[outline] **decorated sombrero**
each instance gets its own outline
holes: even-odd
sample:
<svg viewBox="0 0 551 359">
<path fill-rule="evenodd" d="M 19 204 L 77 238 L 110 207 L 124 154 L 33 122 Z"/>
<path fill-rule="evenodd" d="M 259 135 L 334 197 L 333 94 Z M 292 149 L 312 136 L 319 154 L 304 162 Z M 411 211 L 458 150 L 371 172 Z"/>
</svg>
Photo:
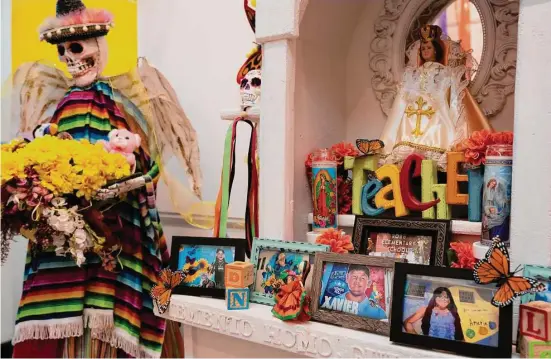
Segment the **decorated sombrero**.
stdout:
<svg viewBox="0 0 551 359">
<path fill-rule="evenodd" d="M 114 25 L 112 14 L 105 10 L 99 9 L 89 9 L 83 4 L 81 0 L 58 0 L 56 7 L 56 16 L 46 19 L 39 29 L 40 36 L 40 40 L 48 42 L 52 44 L 57 44 L 68 41 L 74 41 L 103 36 L 107 34 Z"/>
</svg>

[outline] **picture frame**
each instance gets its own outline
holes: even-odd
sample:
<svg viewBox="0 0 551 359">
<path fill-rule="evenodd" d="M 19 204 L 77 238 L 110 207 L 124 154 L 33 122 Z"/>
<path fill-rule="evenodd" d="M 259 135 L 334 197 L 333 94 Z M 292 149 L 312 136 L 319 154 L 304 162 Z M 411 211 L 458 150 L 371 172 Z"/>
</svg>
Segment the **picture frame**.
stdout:
<svg viewBox="0 0 551 359">
<path fill-rule="evenodd" d="M 461 355 L 476 357 L 511 357 L 512 349 L 512 305 L 502 308 L 491 305 L 491 299 L 496 290 L 494 285 L 481 285 L 474 282 L 472 270 L 429 266 L 405 263 L 396 263 L 394 272 L 392 317 L 390 335 L 391 342 L 452 352 Z"/>
<path fill-rule="evenodd" d="M 172 294 L 180 294 L 196 296 L 204 296 L 223 299 L 225 297 L 224 274 L 225 264 L 237 261 L 245 261 L 245 252 L 247 245 L 247 240 L 244 238 L 217 238 L 182 236 L 172 236 L 170 267 L 173 271 L 179 270 L 183 270 L 185 265 L 193 269 L 202 265 L 201 269 L 194 271 L 192 276 L 187 276 L 182 283 L 172 290 Z M 224 255 L 223 260 L 218 261 L 217 257 L 221 248 Z M 220 261 L 220 265 L 215 264 Z"/>
<path fill-rule="evenodd" d="M 307 256 L 307 260 L 310 265 L 311 271 L 315 269 L 311 266 L 314 262 L 314 255 L 318 252 L 330 252 L 330 247 L 326 245 L 315 244 L 268 239 L 262 239 L 254 238 L 251 253 L 251 262 L 254 267 L 254 279 L 253 283 L 250 287 L 250 301 L 256 303 L 268 305 L 274 305 L 273 292 L 273 286 L 278 285 L 278 273 L 288 267 L 300 275 L 301 263 L 305 261 L 304 257 Z M 312 277 L 311 272 L 306 281 L 306 288 L 309 289 Z"/>
<path fill-rule="evenodd" d="M 407 258 L 409 263 L 420 263 L 435 266 L 445 266 L 447 261 L 446 255 L 451 237 L 451 224 L 450 220 L 415 219 L 407 218 L 401 219 L 391 218 L 375 218 L 367 216 L 356 216 L 352 239 L 354 247 L 354 253 L 375 256 L 375 255 Z"/>
<path fill-rule="evenodd" d="M 537 300 L 543 300 L 541 301 L 551 302 L 551 267 L 532 265 L 525 265 L 524 267 L 523 276 L 535 279 L 541 282 L 546 286 L 545 292 L 524 294 L 521 298 L 521 303 L 524 304 Z"/>
<path fill-rule="evenodd" d="M 405 262 L 405 259 L 374 257 L 356 254 L 316 253 L 312 283 L 312 296 L 311 307 L 313 320 L 349 328 L 371 332 L 388 336 L 390 332 L 389 316 L 392 304 L 392 289 L 394 266 L 396 262 Z M 349 300 L 346 295 L 351 292 L 354 299 L 362 297 L 355 296 L 350 288 L 349 279 L 353 284 L 363 295 L 363 300 Z M 360 278 L 365 275 L 361 271 L 361 267 L 368 267 L 367 278 L 367 283 Z M 377 319 L 369 316 L 374 316 L 382 319 Z"/>
</svg>

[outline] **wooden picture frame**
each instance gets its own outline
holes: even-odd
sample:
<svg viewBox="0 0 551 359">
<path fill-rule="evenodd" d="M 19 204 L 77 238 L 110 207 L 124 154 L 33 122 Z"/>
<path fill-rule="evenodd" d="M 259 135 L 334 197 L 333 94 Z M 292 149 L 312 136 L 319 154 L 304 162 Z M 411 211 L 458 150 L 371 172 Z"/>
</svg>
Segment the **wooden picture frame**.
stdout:
<svg viewBox="0 0 551 359">
<path fill-rule="evenodd" d="M 390 334 L 390 341 L 409 345 L 453 352 L 464 356 L 499 358 L 511 357 L 512 349 L 512 305 L 502 308 L 495 307 L 490 303 L 495 289 L 495 285 L 479 285 L 474 282 L 472 270 L 466 269 L 435 267 L 405 263 L 396 263 L 394 275 L 392 318 Z M 448 320 L 443 316 L 452 313 L 450 317 L 452 329 L 448 326 L 444 332 L 431 332 L 433 316 L 438 317 L 439 312 L 432 309 L 429 315 L 426 311 L 431 307 L 431 301 L 436 307 L 447 303 L 441 321 Z M 437 335 L 455 337 L 451 339 L 436 337 Z M 487 344 L 478 344 L 483 339 Z M 423 322 L 426 316 L 429 322 Z M 459 317 L 459 324 L 455 321 Z M 423 324 L 428 326 L 423 329 Z M 428 334 L 423 334 L 427 330 Z"/>
<path fill-rule="evenodd" d="M 432 266 L 445 266 L 447 261 L 446 256 L 446 252 L 449 247 L 451 235 L 451 225 L 449 220 L 439 220 L 413 219 L 409 218 L 401 219 L 377 218 L 366 216 L 356 216 L 354 226 L 352 239 L 354 247 L 354 253 L 371 255 L 375 253 L 375 248 L 370 248 L 370 245 L 379 246 L 370 237 L 377 235 L 377 239 L 384 235 L 389 237 L 389 243 L 400 243 L 400 245 L 395 246 L 387 245 L 388 249 L 397 248 L 395 254 L 399 251 L 410 251 L 405 254 L 410 264 L 418 258 L 421 263 L 421 261 Z M 426 248 L 426 242 L 430 242 L 430 249 L 420 250 L 421 255 L 414 254 L 415 246 L 414 241 L 423 241 L 424 243 L 418 242 L 421 248 Z M 427 256 L 431 253 L 427 263 Z M 394 237 L 401 237 L 397 239 Z"/>
<path fill-rule="evenodd" d="M 224 260 L 228 263 L 245 260 L 245 252 L 247 245 L 247 240 L 244 238 L 214 238 L 202 237 L 172 236 L 170 267 L 173 271 L 182 270 L 184 265 L 190 261 L 186 258 L 193 259 L 195 264 L 193 267 L 197 267 L 202 264 L 213 267 L 212 259 L 214 250 L 214 258 L 220 248 L 224 250 Z M 223 287 L 224 273 L 217 275 L 213 268 L 211 275 L 207 266 L 206 272 L 204 269 L 202 274 L 196 274 L 200 271 L 195 271 L 193 275 L 194 281 L 194 287 L 185 282 L 193 277 L 188 275 L 181 284 L 172 290 L 172 294 L 180 294 L 198 296 L 205 296 L 224 299 L 225 295 L 225 287 L 220 288 L 220 275 Z M 199 278 L 203 286 L 203 280 L 208 287 L 202 286 L 196 286 L 197 278 Z M 193 253 L 193 247 L 198 255 L 187 255 Z M 233 260 L 229 260 L 233 252 Z M 200 257 L 201 255 L 207 256 L 210 258 Z M 227 253 L 227 249 L 231 250 Z M 207 275 L 206 279 L 203 275 Z M 190 248 L 188 253 L 187 249 Z"/>
<path fill-rule="evenodd" d="M 395 263 L 406 260 L 400 259 L 376 257 L 369 257 L 364 255 L 354 254 L 322 253 L 316 253 L 312 284 L 312 299 L 311 304 L 313 320 L 349 328 L 371 332 L 388 336 L 390 332 L 389 316 L 392 304 L 392 277 Z M 373 296 L 373 268 L 382 268 L 384 282 L 382 286 L 384 295 L 384 306 L 378 306 L 386 315 L 385 319 L 374 319 L 345 312 L 344 306 L 348 306 L 348 311 L 356 311 L 362 305 L 363 301 L 358 305 L 353 306 L 354 303 L 344 296 L 342 305 L 336 297 L 326 297 L 325 294 L 330 290 L 324 278 L 333 277 L 335 267 L 331 267 L 332 273 L 326 276 L 325 272 L 329 264 L 355 265 L 368 267 L 370 271 L 368 280 L 371 281 L 368 288 Z M 377 313 L 377 304 L 363 290 L 366 296 L 365 300 L 371 311 Z M 329 309 L 328 306 L 340 306 L 344 309 Z M 348 267 L 347 272 L 344 278 L 348 278 Z M 340 295 L 346 295 L 345 291 Z M 320 306 L 321 301 L 325 303 Z"/>
<path fill-rule="evenodd" d="M 283 268 L 287 266 L 296 272 L 302 270 L 298 267 L 302 261 L 297 256 L 308 256 L 308 261 L 310 265 L 314 263 L 314 255 L 318 252 L 326 252 L 330 251 L 330 247 L 326 245 L 322 245 L 298 242 L 292 242 L 268 239 L 260 239 L 254 238 L 251 253 L 251 262 L 254 267 L 254 279 L 253 283 L 250 287 L 250 301 L 256 303 L 270 305 L 274 305 L 273 292 L 271 286 L 265 284 L 270 283 L 278 284 L 277 277 L 278 269 Z M 282 259 L 285 261 L 284 265 L 277 268 L 270 266 L 270 262 L 276 262 Z M 310 273 L 306 281 L 306 287 L 308 291 L 312 277 Z M 278 258 L 282 254 L 282 258 Z"/>
</svg>

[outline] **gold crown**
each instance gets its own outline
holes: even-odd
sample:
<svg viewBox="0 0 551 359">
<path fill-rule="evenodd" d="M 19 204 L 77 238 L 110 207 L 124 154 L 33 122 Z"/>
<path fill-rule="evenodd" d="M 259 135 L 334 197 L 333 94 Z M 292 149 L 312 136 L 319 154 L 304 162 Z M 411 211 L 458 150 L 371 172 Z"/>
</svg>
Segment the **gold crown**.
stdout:
<svg viewBox="0 0 551 359">
<path fill-rule="evenodd" d="M 440 27 L 436 25 L 424 25 L 420 30 L 421 39 L 425 41 L 431 41 L 435 39 L 439 39 L 442 33 L 442 31 Z"/>
</svg>

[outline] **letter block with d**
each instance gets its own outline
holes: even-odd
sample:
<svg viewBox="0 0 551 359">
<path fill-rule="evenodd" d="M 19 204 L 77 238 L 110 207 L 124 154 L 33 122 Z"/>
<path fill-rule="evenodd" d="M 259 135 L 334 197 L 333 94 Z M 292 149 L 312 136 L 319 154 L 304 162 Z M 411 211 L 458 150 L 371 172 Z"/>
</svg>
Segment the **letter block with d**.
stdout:
<svg viewBox="0 0 551 359">
<path fill-rule="evenodd" d="M 228 310 L 244 310 L 249 308 L 249 295 L 250 293 L 249 288 L 226 288 L 226 301 Z"/>
<path fill-rule="evenodd" d="M 529 303 L 520 305 L 520 332 L 522 335 L 546 342 L 551 342 L 551 303 L 540 301 L 535 301 Z"/>
<path fill-rule="evenodd" d="M 226 264 L 225 269 L 225 288 L 244 288 L 250 286 L 253 282 L 254 276 L 253 269 L 253 265 L 248 262 L 236 261 L 230 264 Z"/>
</svg>

